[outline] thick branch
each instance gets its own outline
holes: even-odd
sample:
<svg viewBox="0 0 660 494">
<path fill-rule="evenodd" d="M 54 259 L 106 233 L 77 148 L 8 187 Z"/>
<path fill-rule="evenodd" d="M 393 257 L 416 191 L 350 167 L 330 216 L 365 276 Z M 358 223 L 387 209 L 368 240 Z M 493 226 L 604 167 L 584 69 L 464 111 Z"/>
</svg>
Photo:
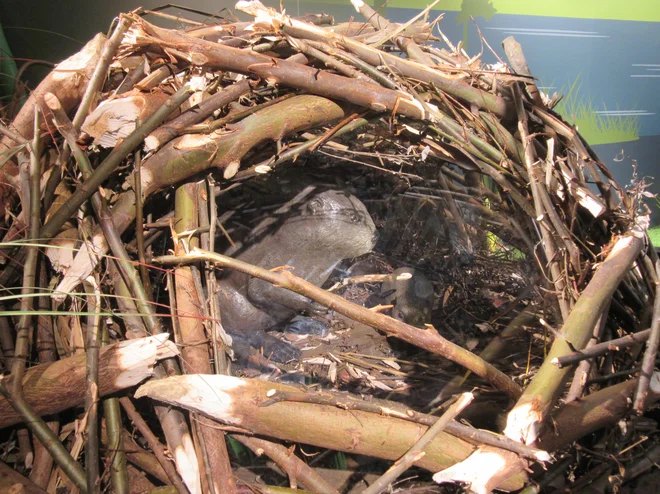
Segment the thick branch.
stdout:
<svg viewBox="0 0 660 494">
<path fill-rule="evenodd" d="M 354 410 L 348 410 L 316 404 L 282 402 L 266 407 L 259 406 L 272 392 L 301 393 L 296 388 L 276 383 L 215 375 L 189 375 L 148 382 L 137 390 L 136 397 L 148 396 L 153 399 L 194 410 L 225 423 L 249 430 L 255 433 L 293 442 L 305 443 L 336 450 L 394 460 L 403 455 L 427 429 L 427 427 L 395 418 Z M 475 447 L 445 432 L 441 432 L 424 450 L 426 454 L 416 465 L 432 471 L 441 470 L 461 460 L 474 451 Z M 501 482 L 498 487 L 506 490 L 519 488 L 524 480 L 522 473 Z"/>
<path fill-rule="evenodd" d="M 176 356 L 176 349 L 167 342 L 167 334 L 157 336 L 128 341 L 105 347 L 100 350 L 99 363 L 99 396 L 105 396 L 135 385 L 152 375 L 156 361 Z M 82 406 L 85 398 L 85 355 L 81 354 L 55 362 L 34 366 L 28 370 L 23 381 L 24 396 L 38 415 L 54 414 L 75 406 Z M 21 422 L 20 417 L 5 399 L 0 398 L 0 429 Z"/>
</svg>

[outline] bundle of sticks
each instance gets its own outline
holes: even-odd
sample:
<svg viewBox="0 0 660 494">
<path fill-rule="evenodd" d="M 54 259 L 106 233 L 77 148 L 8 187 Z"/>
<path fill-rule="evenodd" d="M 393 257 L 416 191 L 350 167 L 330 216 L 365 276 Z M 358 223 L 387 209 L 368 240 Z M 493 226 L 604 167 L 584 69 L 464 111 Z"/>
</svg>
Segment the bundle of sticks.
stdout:
<svg viewBox="0 0 660 494">
<path fill-rule="evenodd" d="M 290 486 L 323 493 L 341 490 L 276 441 L 287 441 L 397 461 L 370 489 L 377 493 L 413 464 L 432 472 L 436 482 L 469 482 L 473 491 L 539 489 L 528 473 L 555 458 L 540 485 L 581 467 L 598 486 L 627 480 L 643 472 L 642 466 L 611 478 L 612 470 L 642 452 L 657 456 L 658 446 L 641 440 L 634 427 L 660 394 L 654 368 L 660 329 L 660 299 L 656 295 L 660 264 L 648 240 L 643 186 L 623 190 L 577 131 L 551 109 L 557 100 L 539 92 L 519 44 L 512 37 L 504 41 L 505 60 L 489 65 L 448 41 L 426 10 L 406 24 L 390 22 L 360 0 L 351 1 L 364 20 L 337 24 L 327 15 L 290 16 L 263 6 L 258 0 L 240 0 L 235 7 L 253 20 L 170 29 L 150 24 L 139 10 L 119 17 L 109 38 L 99 35 L 48 74 L 11 121 L 1 125 L 0 209 L 4 228 L 2 284 L 5 289 L 0 331 L 4 376 L 0 382 L 0 426 L 18 441 L 15 470 L 31 469 L 29 479 L 3 464 L 11 481 L 37 493 L 64 484 L 91 493 L 107 481 L 116 492 L 131 492 L 141 471 L 181 492 L 239 492 L 226 446 L 227 435 L 275 461 L 289 477 Z M 463 251 L 503 253 L 483 238 L 493 238 L 532 264 L 540 280 L 525 305 L 518 305 L 507 327 L 478 355 L 429 330 L 421 329 L 344 300 L 285 271 L 272 272 L 214 253 L 215 233 L 222 229 L 214 198 L 240 184 L 272 176 L 301 157 L 330 151 L 337 161 L 419 186 L 443 207 Z M 452 361 L 513 401 L 503 431 L 481 431 L 453 420 L 470 401 L 463 395 L 439 419 L 391 402 L 365 401 L 345 394 L 307 392 L 291 386 L 229 376 L 221 316 L 208 294 L 214 292 L 216 267 L 239 270 L 301 294 L 344 315 Z M 532 334 L 528 369 L 504 368 L 508 338 Z M 618 459 L 584 467 L 567 448 L 579 439 Z M 149 396 L 170 455 L 135 407 L 132 397 Z M 156 304 L 154 280 L 168 278 L 169 303 Z M 141 448 L 128 433 L 120 405 L 143 439 Z M 156 241 L 170 235 L 174 252 L 168 256 Z M 467 211 L 480 213 L 478 230 L 465 218 Z M 83 426 L 69 425 L 83 406 Z M 618 423 L 626 432 L 607 434 Z M 84 447 L 85 468 L 77 458 Z M 176 204 L 172 212 L 157 203 Z"/>
</svg>

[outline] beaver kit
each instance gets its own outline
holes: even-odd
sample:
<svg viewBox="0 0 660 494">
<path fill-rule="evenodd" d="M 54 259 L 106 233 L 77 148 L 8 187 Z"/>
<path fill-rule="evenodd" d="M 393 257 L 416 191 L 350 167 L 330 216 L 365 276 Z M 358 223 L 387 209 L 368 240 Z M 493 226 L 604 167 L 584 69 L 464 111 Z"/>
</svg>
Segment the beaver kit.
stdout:
<svg viewBox="0 0 660 494">
<path fill-rule="evenodd" d="M 552 109 L 558 99 L 539 92 L 519 44 L 509 37 L 502 46 L 508 63 L 488 65 L 442 36 L 440 19 L 417 18 L 406 24 L 392 23 L 358 0 L 352 2 L 364 20 L 338 24 L 322 13 L 295 18 L 254 1 L 240 1 L 235 8 L 251 17 L 250 22 L 229 22 L 210 16 L 173 30 L 168 15 L 138 11 L 119 16 L 108 38 L 100 34 L 43 80 L 15 115 L 5 109 L 1 133 L 0 203 L 4 229 L 2 284 L 6 289 L 1 325 L 0 423 L 6 475 L 29 490 L 144 492 L 166 484 L 179 492 L 233 492 L 288 487 L 313 492 L 375 492 L 420 489 L 430 492 L 576 490 L 608 491 L 634 485 L 656 462 L 658 376 L 654 368 L 660 335 L 660 300 L 656 295 L 660 265 L 646 233 L 649 219 L 644 181 L 622 189 L 577 130 Z"/>
</svg>

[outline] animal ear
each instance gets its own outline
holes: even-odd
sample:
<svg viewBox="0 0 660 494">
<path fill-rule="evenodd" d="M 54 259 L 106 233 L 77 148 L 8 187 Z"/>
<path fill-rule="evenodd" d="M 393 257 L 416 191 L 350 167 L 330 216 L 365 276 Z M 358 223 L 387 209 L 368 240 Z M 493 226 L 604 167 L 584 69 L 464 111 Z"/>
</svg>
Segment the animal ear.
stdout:
<svg viewBox="0 0 660 494">
<path fill-rule="evenodd" d="M 309 212 L 313 213 L 317 213 L 323 209 L 323 200 L 320 198 L 316 197 L 309 201 L 307 207 Z"/>
</svg>

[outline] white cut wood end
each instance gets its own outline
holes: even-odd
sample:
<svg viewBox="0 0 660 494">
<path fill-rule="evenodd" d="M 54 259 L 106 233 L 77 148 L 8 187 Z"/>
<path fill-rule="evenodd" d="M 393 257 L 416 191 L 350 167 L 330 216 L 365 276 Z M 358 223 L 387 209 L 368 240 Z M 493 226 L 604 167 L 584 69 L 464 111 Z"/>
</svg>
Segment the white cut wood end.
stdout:
<svg viewBox="0 0 660 494">
<path fill-rule="evenodd" d="M 241 388 L 247 385 L 245 381 L 231 376 L 211 375 L 185 375 L 150 381 L 139 387 L 134 394 L 136 398 L 147 396 L 153 399 L 202 413 L 207 416 L 227 424 L 240 426 L 242 422 L 241 418 L 234 413 L 234 403 L 240 401 L 241 393 Z"/>
</svg>

